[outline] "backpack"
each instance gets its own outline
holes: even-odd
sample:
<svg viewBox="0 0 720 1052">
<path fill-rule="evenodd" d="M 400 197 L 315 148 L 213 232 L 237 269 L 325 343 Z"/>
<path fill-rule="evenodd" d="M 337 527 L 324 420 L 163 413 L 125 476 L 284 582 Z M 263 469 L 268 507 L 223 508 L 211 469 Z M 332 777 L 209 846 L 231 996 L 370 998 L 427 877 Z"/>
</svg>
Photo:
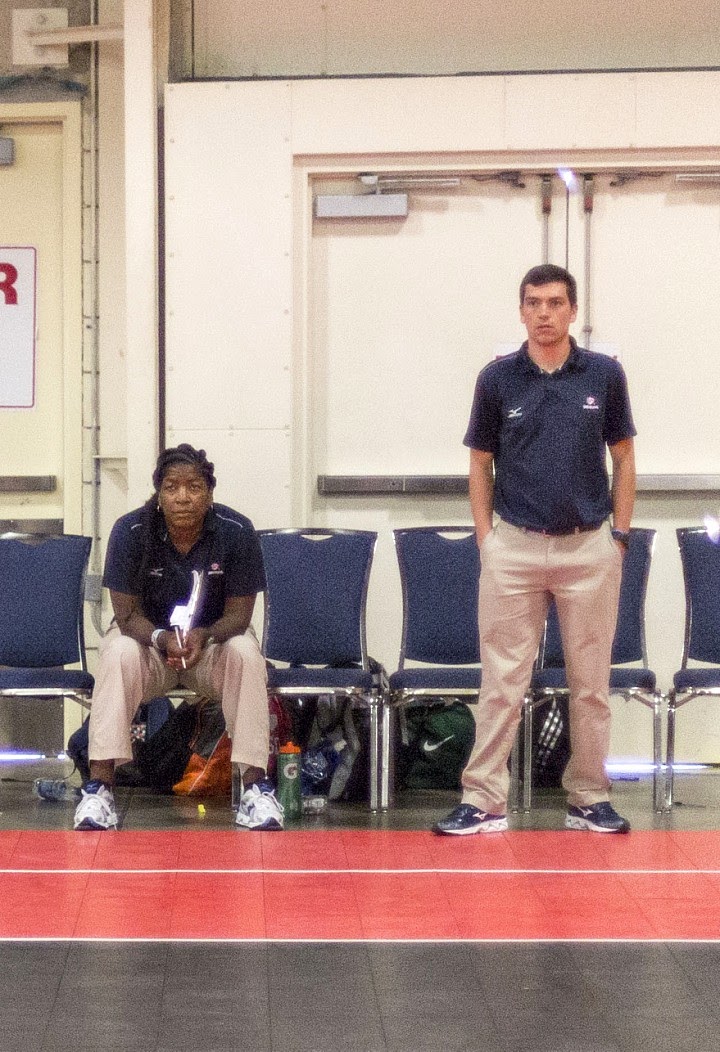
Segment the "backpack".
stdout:
<svg viewBox="0 0 720 1052">
<path fill-rule="evenodd" d="M 475 739 L 475 720 L 468 705 L 457 701 L 437 705 L 412 707 L 403 712 L 405 727 L 401 729 L 401 739 L 398 749 L 398 783 L 405 788 L 416 789 L 460 789 L 462 772 L 468 760 Z"/>
<path fill-rule="evenodd" d="M 143 775 L 137 762 L 140 754 L 146 752 L 150 755 L 153 750 L 145 748 L 145 743 L 149 743 L 158 734 L 175 710 L 168 697 L 159 697 L 141 705 L 135 715 L 131 728 L 133 755 L 132 761 L 118 767 L 116 771 L 116 782 L 120 785 L 143 785 Z M 83 782 L 89 781 L 90 775 L 88 752 L 89 742 L 89 717 L 85 718 L 80 728 L 73 733 L 68 740 L 66 752 L 80 774 Z M 156 742 L 154 750 L 159 747 Z"/>
</svg>

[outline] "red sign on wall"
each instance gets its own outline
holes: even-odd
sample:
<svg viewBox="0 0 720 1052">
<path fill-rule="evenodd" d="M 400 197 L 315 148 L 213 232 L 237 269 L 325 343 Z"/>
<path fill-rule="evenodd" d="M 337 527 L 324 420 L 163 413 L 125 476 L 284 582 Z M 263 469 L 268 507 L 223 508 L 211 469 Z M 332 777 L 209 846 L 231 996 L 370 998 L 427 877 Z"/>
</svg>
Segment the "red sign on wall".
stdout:
<svg viewBox="0 0 720 1052">
<path fill-rule="evenodd" d="M 0 408 L 30 408 L 34 406 L 35 396 L 35 340 L 36 318 L 36 249 L 31 247 L 0 247 Z"/>
</svg>

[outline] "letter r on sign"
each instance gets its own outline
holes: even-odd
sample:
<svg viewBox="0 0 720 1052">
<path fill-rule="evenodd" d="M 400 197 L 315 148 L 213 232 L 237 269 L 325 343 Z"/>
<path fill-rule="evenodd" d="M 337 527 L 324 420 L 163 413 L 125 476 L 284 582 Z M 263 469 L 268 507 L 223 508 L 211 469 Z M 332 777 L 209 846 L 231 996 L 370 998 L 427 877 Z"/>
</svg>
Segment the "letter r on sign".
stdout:
<svg viewBox="0 0 720 1052">
<path fill-rule="evenodd" d="M 0 293 L 4 294 L 5 305 L 17 305 L 17 291 L 15 286 L 18 276 L 18 272 L 15 266 L 9 263 L 4 262 L 0 262 Z"/>
</svg>

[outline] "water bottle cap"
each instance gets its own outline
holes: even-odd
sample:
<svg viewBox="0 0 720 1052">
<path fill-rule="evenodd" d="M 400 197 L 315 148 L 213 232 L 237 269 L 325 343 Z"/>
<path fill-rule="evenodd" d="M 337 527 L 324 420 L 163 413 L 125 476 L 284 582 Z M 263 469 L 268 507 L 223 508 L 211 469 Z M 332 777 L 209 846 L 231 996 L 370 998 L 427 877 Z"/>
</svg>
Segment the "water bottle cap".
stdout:
<svg viewBox="0 0 720 1052">
<path fill-rule="evenodd" d="M 279 747 L 278 752 L 283 755 L 290 754 L 301 754 L 301 748 L 292 742 L 287 742 Z"/>
</svg>

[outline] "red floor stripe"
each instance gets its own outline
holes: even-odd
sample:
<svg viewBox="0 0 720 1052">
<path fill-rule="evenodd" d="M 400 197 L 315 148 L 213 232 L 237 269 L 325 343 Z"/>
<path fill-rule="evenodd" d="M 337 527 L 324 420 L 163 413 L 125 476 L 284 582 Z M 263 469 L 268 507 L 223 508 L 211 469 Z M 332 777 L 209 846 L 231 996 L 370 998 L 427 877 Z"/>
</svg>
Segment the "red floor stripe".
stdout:
<svg viewBox="0 0 720 1052">
<path fill-rule="evenodd" d="M 425 832 L 367 831 L 290 831 L 280 834 L 188 831 L 184 832 L 0 832 L 0 939 L 60 939 L 546 940 L 561 939 L 720 940 L 720 832 L 636 832 L 624 837 L 565 832 L 521 832 L 465 838 L 439 838 Z"/>
</svg>

